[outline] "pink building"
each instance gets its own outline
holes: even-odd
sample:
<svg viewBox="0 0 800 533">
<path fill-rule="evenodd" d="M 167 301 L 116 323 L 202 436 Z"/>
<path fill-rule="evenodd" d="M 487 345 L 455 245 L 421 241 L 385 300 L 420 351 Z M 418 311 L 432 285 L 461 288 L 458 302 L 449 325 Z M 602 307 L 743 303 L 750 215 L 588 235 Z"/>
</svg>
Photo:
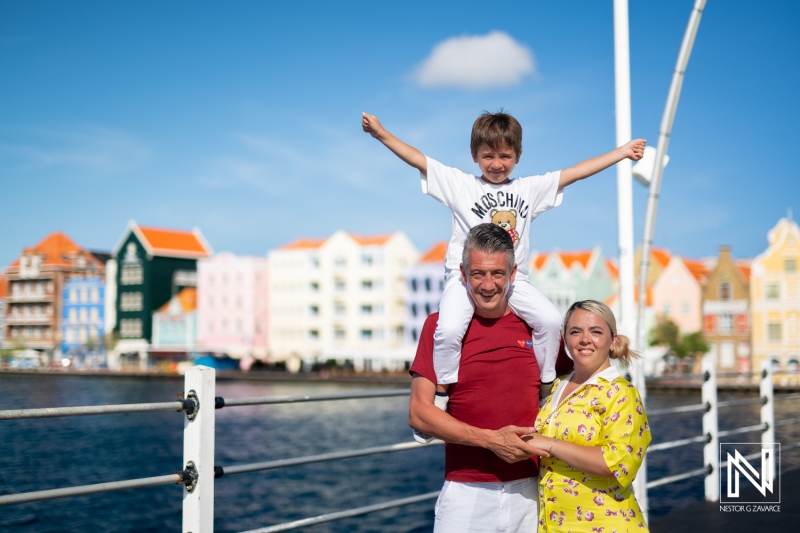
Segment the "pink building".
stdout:
<svg viewBox="0 0 800 533">
<path fill-rule="evenodd" d="M 677 324 L 683 334 L 702 331 L 702 290 L 710 270 L 702 261 L 688 259 L 677 256 L 672 256 L 669 262 L 661 272 L 657 280 L 653 285 L 653 302 L 656 313 L 660 316 L 668 317 Z"/>
<path fill-rule="evenodd" d="M 198 350 L 247 360 L 251 358 L 266 360 L 267 356 L 268 274 L 266 258 L 241 257 L 228 253 L 221 253 L 211 258 L 198 260 Z"/>
</svg>

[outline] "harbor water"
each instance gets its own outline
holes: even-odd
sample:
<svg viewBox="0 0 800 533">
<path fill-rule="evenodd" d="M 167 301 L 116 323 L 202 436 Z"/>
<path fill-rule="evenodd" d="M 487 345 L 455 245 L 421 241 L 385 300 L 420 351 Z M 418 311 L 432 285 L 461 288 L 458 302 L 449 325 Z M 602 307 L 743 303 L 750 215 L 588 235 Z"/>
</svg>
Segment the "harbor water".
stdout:
<svg viewBox="0 0 800 533">
<path fill-rule="evenodd" d="M 0 421 L 0 495 L 163 475 L 182 470 L 183 414 L 169 412 L 8 421 Z M 242 531 L 438 490 L 443 480 L 443 446 L 222 477 L 215 482 L 215 531 L 220 533 Z M 216 412 L 216 464 L 222 467 L 410 441 L 406 397 L 225 408 Z M 97 531 L 126 533 L 181 531 L 182 487 L 163 486 L 0 507 L 0 532 L 39 533 Z M 12 409 L 173 401 L 184 390 L 181 378 L 53 376 L 0 376 L 0 409 Z M 303 529 L 312 532 L 420 532 L 432 530 L 433 500 Z M 339 393 L 370 388 L 364 385 L 219 380 L 216 395 L 227 398 Z M 703 479 L 698 477 L 650 490 L 650 516 L 660 516 L 703 500 Z M 648 454 L 650 480 L 702 467 L 701 444 Z M 655 443 L 701 434 L 700 414 L 668 414 L 650 420 Z M 759 423 L 758 405 L 745 405 L 720 410 L 720 430 Z M 649 392 L 646 407 L 651 410 L 700 403 L 700 392 L 660 393 Z M 776 403 L 776 419 L 800 417 L 800 400 Z M 800 441 L 800 424 L 778 428 L 776 441 L 787 443 Z M 796 450 L 782 454 L 782 470 L 800 468 L 800 453 Z M 738 435 L 736 442 L 757 442 L 759 434 Z M 720 399 L 747 397 L 739 394 Z"/>
</svg>

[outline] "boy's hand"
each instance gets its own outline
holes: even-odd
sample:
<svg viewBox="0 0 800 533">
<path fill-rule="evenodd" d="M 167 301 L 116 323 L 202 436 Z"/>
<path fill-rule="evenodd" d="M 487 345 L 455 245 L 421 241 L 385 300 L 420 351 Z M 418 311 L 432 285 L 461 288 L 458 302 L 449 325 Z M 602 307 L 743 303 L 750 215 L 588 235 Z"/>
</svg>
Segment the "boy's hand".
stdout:
<svg viewBox="0 0 800 533">
<path fill-rule="evenodd" d="M 623 150 L 624 156 L 626 158 L 628 158 L 634 161 L 639 161 L 643 157 L 646 140 L 644 139 L 635 139 L 622 146 L 620 150 Z"/>
<path fill-rule="evenodd" d="M 373 115 L 368 114 L 364 112 L 362 114 L 362 128 L 364 132 L 370 133 L 372 137 L 378 138 L 386 131 L 382 126 L 377 118 Z"/>
</svg>

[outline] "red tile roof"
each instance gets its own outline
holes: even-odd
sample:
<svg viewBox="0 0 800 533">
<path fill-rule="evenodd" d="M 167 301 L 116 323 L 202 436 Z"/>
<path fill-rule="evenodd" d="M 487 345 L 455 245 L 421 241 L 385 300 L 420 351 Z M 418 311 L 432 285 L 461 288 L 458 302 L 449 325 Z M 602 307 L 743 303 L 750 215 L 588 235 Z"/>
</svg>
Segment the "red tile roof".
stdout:
<svg viewBox="0 0 800 533">
<path fill-rule="evenodd" d="M 667 266 L 671 258 L 670 252 L 664 249 L 655 248 L 651 248 L 651 260 L 659 264 L 663 269 Z"/>
<path fill-rule="evenodd" d="M 443 263 L 444 261 L 448 243 L 444 241 L 442 241 L 433 245 L 420 259 L 420 263 Z"/>
<path fill-rule="evenodd" d="M 740 260 L 742 261 L 736 261 L 736 265 L 739 269 L 743 276 L 746 283 L 750 283 L 751 270 L 751 266 L 749 261 Z"/>
<path fill-rule="evenodd" d="M 710 273 L 707 267 L 702 261 L 683 258 L 682 259 L 686 267 L 695 279 L 701 284 L 705 283 L 705 281 Z"/>
<path fill-rule="evenodd" d="M 382 245 L 386 243 L 391 237 L 391 235 L 375 236 L 369 236 L 365 237 L 361 236 L 357 236 L 350 234 L 351 237 L 358 242 L 361 246 L 370 245 Z"/>
<path fill-rule="evenodd" d="M 619 268 L 616 262 L 611 259 L 606 259 L 606 266 L 612 279 L 618 279 L 619 275 Z"/>
<path fill-rule="evenodd" d="M 88 251 L 83 249 L 62 232 L 53 232 L 35 246 L 24 249 L 23 255 L 37 255 L 42 257 L 41 267 L 66 268 L 70 268 L 74 266 L 71 260 L 73 258 L 82 255 L 86 257 L 87 264 L 92 263 L 101 271 L 104 269 L 104 265 L 99 261 Z M 17 258 L 8 268 L 18 268 L 20 265 L 20 258 Z"/>
<path fill-rule="evenodd" d="M 188 287 L 183 289 L 174 297 L 178 299 L 183 312 L 189 312 L 197 310 L 197 289 L 194 287 Z M 157 311 L 163 313 L 167 311 L 172 301 L 172 299 L 159 308 Z"/>
<path fill-rule="evenodd" d="M 319 248 L 325 243 L 327 239 L 306 239 L 302 238 L 281 247 L 279 248 L 283 250 L 302 249 L 312 249 Z"/>
<path fill-rule="evenodd" d="M 0 299 L 6 298 L 8 294 L 8 280 L 6 276 L 2 274 L 0 274 Z"/>
<path fill-rule="evenodd" d="M 150 251 L 155 255 L 175 253 L 184 254 L 201 257 L 207 257 L 211 255 L 210 251 L 194 231 L 172 230 L 139 226 L 140 233 L 146 241 L 145 246 L 150 248 Z"/>
<path fill-rule="evenodd" d="M 534 270 L 541 270 L 544 266 L 548 258 L 555 256 L 560 259 L 568 270 L 577 264 L 584 270 L 587 269 L 593 253 L 590 249 L 590 251 L 562 252 L 553 252 L 537 254 L 533 259 L 531 267 L 532 266 Z"/>
</svg>

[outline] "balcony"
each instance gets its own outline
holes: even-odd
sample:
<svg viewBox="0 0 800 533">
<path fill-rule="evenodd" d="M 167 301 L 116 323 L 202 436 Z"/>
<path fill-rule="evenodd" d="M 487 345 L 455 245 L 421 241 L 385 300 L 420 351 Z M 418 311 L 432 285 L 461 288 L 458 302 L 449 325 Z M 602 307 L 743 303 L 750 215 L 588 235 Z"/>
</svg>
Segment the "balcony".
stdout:
<svg viewBox="0 0 800 533">
<path fill-rule="evenodd" d="M 53 321 L 53 317 L 45 315 L 30 315 L 26 316 L 22 315 L 8 315 L 5 319 L 6 325 L 50 325 Z"/>
<path fill-rule="evenodd" d="M 35 292 L 19 292 L 8 294 L 8 300 L 10 303 L 21 302 L 49 302 L 53 301 L 53 294 L 49 294 L 42 291 Z"/>
</svg>

